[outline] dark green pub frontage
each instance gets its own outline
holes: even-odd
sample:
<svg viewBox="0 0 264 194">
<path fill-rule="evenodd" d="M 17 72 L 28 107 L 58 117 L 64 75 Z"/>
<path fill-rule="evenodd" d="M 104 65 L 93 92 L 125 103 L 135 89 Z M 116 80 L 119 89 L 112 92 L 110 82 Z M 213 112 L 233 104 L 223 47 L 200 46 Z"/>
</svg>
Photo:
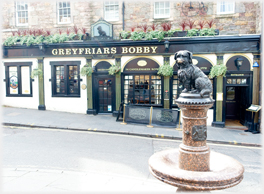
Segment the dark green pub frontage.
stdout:
<svg viewBox="0 0 264 194">
<path fill-rule="evenodd" d="M 109 113 L 116 117 L 121 102 L 133 104 L 139 106 L 158 107 L 168 109 L 178 109 L 175 100 L 180 94 L 183 88 L 179 83 L 177 77 L 177 69 L 174 58 L 174 53 L 180 50 L 190 50 L 193 54 L 193 63 L 199 67 L 208 76 L 212 66 L 223 64 L 227 67 L 227 75 L 211 78 L 213 89 L 212 97 L 215 101 L 214 105 L 208 112 L 208 125 L 224 128 L 227 122 L 236 120 L 245 126 L 250 126 L 252 121 L 252 112 L 245 110 L 252 104 L 259 105 L 260 93 L 260 74 L 261 70 L 260 53 L 260 35 L 242 35 L 240 36 L 230 36 L 169 38 L 165 41 L 152 40 L 136 41 L 129 40 L 73 41 L 57 44 L 24 46 L 26 45 L 3 46 L 3 64 L 4 68 L 2 86 L 4 95 L 3 103 L 6 105 L 43 110 L 51 110 L 89 114 Z M 157 75 L 159 67 L 167 63 L 174 68 L 173 77 Z M 81 68 L 88 63 L 93 69 L 91 76 L 84 76 L 80 75 Z M 110 76 L 109 68 L 114 65 L 121 66 L 121 72 Z M 34 69 L 42 72 L 41 76 L 35 77 L 30 76 Z M 260 121 L 260 116 L 256 113 L 254 123 L 258 128 Z M 242 65 L 237 65 L 238 59 Z"/>
</svg>

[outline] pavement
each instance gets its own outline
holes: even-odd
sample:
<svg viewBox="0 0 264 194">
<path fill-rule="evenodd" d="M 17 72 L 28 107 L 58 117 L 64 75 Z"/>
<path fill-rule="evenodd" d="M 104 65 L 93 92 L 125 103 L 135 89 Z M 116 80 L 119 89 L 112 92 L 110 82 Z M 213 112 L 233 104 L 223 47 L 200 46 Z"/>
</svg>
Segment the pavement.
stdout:
<svg viewBox="0 0 264 194">
<path fill-rule="evenodd" d="M 118 121 L 110 114 L 104 114 L 92 115 L 73 113 L 55 111 L 20 108 L 10 107 L 2 107 L 2 124 L 6 126 L 12 126 L 44 128 L 85 131 L 107 133 L 140 136 L 152 138 L 175 139 L 182 140 L 182 131 L 177 128 L 173 128 L 158 126 L 150 128 L 142 124 L 130 124 L 123 125 L 121 119 Z M 262 133 L 254 134 L 250 132 L 244 132 L 244 130 L 235 128 L 220 128 L 209 126 L 207 126 L 207 142 L 211 143 L 227 144 L 262 147 Z"/>
</svg>

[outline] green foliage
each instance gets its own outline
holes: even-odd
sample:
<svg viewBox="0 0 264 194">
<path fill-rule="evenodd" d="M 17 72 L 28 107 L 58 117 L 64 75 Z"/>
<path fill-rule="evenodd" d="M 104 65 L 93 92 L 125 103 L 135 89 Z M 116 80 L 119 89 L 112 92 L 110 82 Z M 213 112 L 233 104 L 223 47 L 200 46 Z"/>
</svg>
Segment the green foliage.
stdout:
<svg viewBox="0 0 264 194">
<path fill-rule="evenodd" d="M 204 28 L 200 30 L 199 33 L 200 36 L 215 36 L 215 30 L 216 29 L 212 28 L 207 29 L 209 28 Z"/>
<path fill-rule="evenodd" d="M 127 39 L 130 33 L 126 31 L 122 31 L 121 30 L 120 35 L 122 38 L 123 39 Z"/>
<path fill-rule="evenodd" d="M 172 37 L 174 33 L 176 30 L 168 30 L 166 33 L 168 37 Z"/>
<path fill-rule="evenodd" d="M 80 73 L 82 76 L 87 76 L 85 75 L 90 76 L 91 76 L 93 71 L 92 66 L 87 63 L 87 64 L 82 67 Z"/>
<path fill-rule="evenodd" d="M 40 76 L 38 77 L 43 78 L 43 71 L 40 69 L 33 69 L 33 71 L 31 72 L 31 76 L 32 80 L 34 77 L 37 77 Z"/>
<path fill-rule="evenodd" d="M 108 71 L 110 75 L 120 74 L 121 72 L 121 67 L 119 65 L 113 64 L 115 65 L 110 65 L 112 66 L 108 69 L 110 70 Z"/>
<path fill-rule="evenodd" d="M 144 32 L 133 32 L 132 31 L 131 36 L 130 38 L 135 41 L 138 40 L 142 40 L 144 38 L 145 34 Z"/>
<path fill-rule="evenodd" d="M 192 37 L 193 36 L 197 36 L 199 31 L 198 29 L 191 29 L 187 31 L 187 36 Z"/>
<path fill-rule="evenodd" d="M 38 44 L 43 43 L 44 40 L 44 36 L 41 35 L 36 37 L 35 38 L 34 44 Z"/>
<path fill-rule="evenodd" d="M 212 78 L 220 76 L 225 76 L 227 69 L 228 68 L 224 65 L 223 64 L 219 65 L 216 65 L 212 66 L 211 70 L 210 71 L 210 75 L 209 73 L 210 78 Z"/>
<path fill-rule="evenodd" d="M 8 37 L 4 42 L 5 47 L 6 46 L 10 46 L 15 45 L 15 44 L 19 39 L 20 41 L 20 37 L 16 36 L 12 36 Z"/>
<path fill-rule="evenodd" d="M 161 76 L 172 76 L 173 74 L 173 67 L 170 66 L 169 63 L 165 63 L 164 65 L 160 66 L 157 74 Z"/>
<path fill-rule="evenodd" d="M 35 43 L 35 39 L 33 35 L 29 36 L 28 37 L 26 43 L 27 46 L 33 45 Z"/>
<path fill-rule="evenodd" d="M 146 33 L 145 38 L 147 40 L 152 40 L 153 39 L 153 35 L 150 33 Z"/>
</svg>

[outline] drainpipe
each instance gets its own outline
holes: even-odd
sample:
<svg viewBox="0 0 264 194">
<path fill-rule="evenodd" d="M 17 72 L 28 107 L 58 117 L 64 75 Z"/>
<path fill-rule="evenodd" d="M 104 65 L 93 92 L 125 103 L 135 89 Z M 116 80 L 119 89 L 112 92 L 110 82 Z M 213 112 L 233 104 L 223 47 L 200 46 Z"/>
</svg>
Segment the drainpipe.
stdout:
<svg viewBox="0 0 264 194">
<path fill-rule="evenodd" d="M 122 17 L 123 21 L 123 31 L 125 28 L 125 23 L 124 18 L 124 14 L 125 6 L 123 1 L 122 6 L 122 15 L 123 19 Z"/>
</svg>

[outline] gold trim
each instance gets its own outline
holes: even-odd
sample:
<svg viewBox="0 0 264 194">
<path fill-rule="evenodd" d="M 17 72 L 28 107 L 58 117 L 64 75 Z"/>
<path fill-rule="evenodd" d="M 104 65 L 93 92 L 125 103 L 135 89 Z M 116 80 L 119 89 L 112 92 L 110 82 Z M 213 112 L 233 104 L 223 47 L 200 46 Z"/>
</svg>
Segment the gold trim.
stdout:
<svg viewBox="0 0 264 194">
<path fill-rule="evenodd" d="M 100 59 L 98 60 L 97 61 L 93 66 L 95 66 L 100 62 L 105 61 L 109 63 L 111 65 L 112 65 L 114 64 L 105 59 Z"/>
<path fill-rule="evenodd" d="M 128 63 L 133 60 L 139 58 L 146 58 L 150 59 L 154 61 L 160 66 L 161 66 L 159 62 L 155 59 L 151 58 L 153 57 L 145 56 L 137 56 L 133 57 L 127 61 L 126 60 L 126 64 L 125 62 L 121 70 L 122 73 L 124 68 L 127 64 Z"/>
<path fill-rule="evenodd" d="M 251 61 L 251 60 L 248 56 L 243 53 L 234 53 L 236 54 L 231 54 L 224 62 L 225 67 L 227 62 L 230 58 L 231 58 L 235 56 L 240 56 L 238 55 L 243 56 L 249 60 L 250 64 L 250 70 L 253 70 L 253 61 Z M 252 53 L 248 53 L 248 54 L 252 54 L 253 55 Z M 225 55 L 227 55 L 226 53 Z"/>
</svg>

